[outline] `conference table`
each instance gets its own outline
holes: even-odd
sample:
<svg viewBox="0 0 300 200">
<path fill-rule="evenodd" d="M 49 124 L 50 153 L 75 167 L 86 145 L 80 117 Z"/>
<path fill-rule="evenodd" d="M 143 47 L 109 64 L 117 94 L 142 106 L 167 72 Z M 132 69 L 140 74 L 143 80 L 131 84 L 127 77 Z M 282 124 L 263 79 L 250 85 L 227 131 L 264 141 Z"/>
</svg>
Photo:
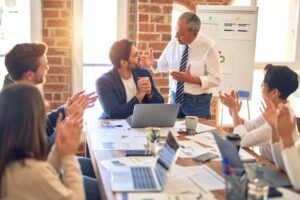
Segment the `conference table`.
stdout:
<svg viewBox="0 0 300 200">
<path fill-rule="evenodd" d="M 94 169 L 102 199 L 103 200 L 107 199 L 110 200 L 116 199 L 116 193 L 112 192 L 111 188 L 110 179 L 110 174 L 108 170 L 103 167 L 100 163 L 105 160 L 120 157 L 125 157 L 125 151 L 113 150 L 98 150 L 92 147 L 92 140 L 94 139 L 91 133 L 92 131 L 96 131 L 96 127 L 95 123 L 101 124 L 101 119 L 96 122 L 87 122 L 86 141 L 88 157 L 89 156 L 91 157 Z M 178 165 L 183 167 L 196 166 L 202 165 L 201 163 L 194 161 L 190 158 L 182 158 L 178 157 L 176 163 Z M 277 170 L 274 164 L 263 158 L 250 149 L 247 148 L 246 151 L 250 154 L 256 158 L 256 160 L 265 164 L 271 168 Z M 204 164 L 208 166 L 220 175 L 222 176 L 222 165 L 220 161 L 210 161 Z M 211 192 L 213 193 L 217 199 L 226 199 L 225 194 L 225 190 L 216 190 Z M 203 124 L 210 125 L 211 127 L 212 123 L 205 119 L 199 119 L 199 122 Z M 179 133 L 178 140 L 187 140 L 185 133 Z M 225 135 L 226 133 L 220 129 L 217 129 L 218 133 Z M 284 172 L 280 171 L 283 176 L 288 176 Z"/>
</svg>

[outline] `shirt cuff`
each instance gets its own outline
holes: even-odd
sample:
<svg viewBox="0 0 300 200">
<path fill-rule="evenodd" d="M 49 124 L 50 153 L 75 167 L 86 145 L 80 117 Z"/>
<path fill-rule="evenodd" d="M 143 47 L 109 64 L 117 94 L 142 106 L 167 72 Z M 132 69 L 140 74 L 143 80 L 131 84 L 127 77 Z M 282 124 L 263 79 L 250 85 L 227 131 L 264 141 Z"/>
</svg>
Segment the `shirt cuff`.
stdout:
<svg viewBox="0 0 300 200">
<path fill-rule="evenodd" d="M 243 143 L 243 139 L 246 135 L 247 131 L 245 127 L 243 127 L 245 126 L 241 124 L 237 126 L 236 126 L 233 131 L 235 133 L 239 135 L 240 135 L 241 139 L 242 139 L 241 144 L 242 147 L 249 147 L 246 145 L 242 145 Z"/>
<path fill-rule="evenodd" d="M 207 76 L 201 76 L 199 77 L 201 81 L 201 86 L 204 90 L 205 89 L 209 87 L 209 83 L 208 78 Z"/>
</svg>

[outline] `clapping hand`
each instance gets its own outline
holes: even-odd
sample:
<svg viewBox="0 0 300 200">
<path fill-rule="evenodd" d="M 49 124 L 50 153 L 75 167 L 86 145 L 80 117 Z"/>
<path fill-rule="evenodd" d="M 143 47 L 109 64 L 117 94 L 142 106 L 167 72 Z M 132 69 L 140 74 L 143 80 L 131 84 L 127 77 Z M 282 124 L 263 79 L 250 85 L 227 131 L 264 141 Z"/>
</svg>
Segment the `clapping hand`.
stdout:
<svg viewBox="0 0 300 200">
<path fill-rule="evenodd" d="M 62 123 L 62 114 L 60 113 L 57 120 L 57 127 L 56 146 L 56 150 L 61 157 L 62 157 L 70 155 L 74 155 L 76 154 L 80 144 L 81 131 L 83 126 L 82 124 L 82 120 L 83 112 L 77 111 L 76 113 L 72 113 L 72 115 L 68 117 L 64 123 Z"/>
<path fill-rule="evenodd" d="M 230 114 L 232 115 L 232 111 L 236 111 L 238 113 L 240 110 L 242 105 L 242 101 L 240 99 L 239 101 L 239 96 L 237 92 L 233 90 L 232 90 L 230 94 L 224 93 L 223 94 L 220 90 L 219 96 L 220 94 L 220 99 L 221 103 L 228 107 L 229 109 Z"/>
</svg>

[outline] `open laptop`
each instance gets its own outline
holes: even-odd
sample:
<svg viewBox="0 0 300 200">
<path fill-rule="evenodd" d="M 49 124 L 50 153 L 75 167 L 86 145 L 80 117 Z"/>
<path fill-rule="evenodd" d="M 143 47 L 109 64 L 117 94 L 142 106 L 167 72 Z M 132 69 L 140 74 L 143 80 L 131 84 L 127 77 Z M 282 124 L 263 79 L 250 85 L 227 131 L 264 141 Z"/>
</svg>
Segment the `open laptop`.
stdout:
<svg viewBox="0 0 300 200">
<path fill-rule="evenodd" d="M 214 132 L 213 131 L 213 135 L 215 139 L 220 152 L 223 159 L 226 157 L 229 163 L 230 167 L 235 168 L 241 169 L 241 170 L 245 171 L 245 166 L 250 169 L 252 168 L 254 171 L 256 163 L 246 163 L 244 167 L 244 165 L 240 157 L 236 148 L 236 147 L 226 140 L 220 137 L 218 133 Z M 287 177 L 283 176 L 278 172 L 264 165 L 261 168 L 264 177 L 266 181 L 268 181 L 269 185 L 273 187 L 290 187 L 292 186 L 290 181 Z"/>
<path fill-rule="evenodd" d="M 173 127 L 177 118 L 177 116 L 180 106 L 179 104 L 136 104 L 134 107 L 133 114 L 131 120 L 130 117 L 127 121 L 131 127 L 131 128 L 135 128 L 156 127 Z"/>
<path fill-rule="evenodd" d="M 135 167 L 123 166 L 118 167 L 111 172 L 111 177 L 112 191 L 119 192 L 137 192 L 148 191 L 146 192 L 155 191 L 161 191 L 166 183 L 166 177 L 167 173 L 176 159 L 179 152 L 180 147 L 177 140 L 174 136 L 170 130 L 165 142 L 162 148 L 159 156 L 154 167 L 148 167 L 150 166 L 143 167 L 139 166 Z"/>
</svg>

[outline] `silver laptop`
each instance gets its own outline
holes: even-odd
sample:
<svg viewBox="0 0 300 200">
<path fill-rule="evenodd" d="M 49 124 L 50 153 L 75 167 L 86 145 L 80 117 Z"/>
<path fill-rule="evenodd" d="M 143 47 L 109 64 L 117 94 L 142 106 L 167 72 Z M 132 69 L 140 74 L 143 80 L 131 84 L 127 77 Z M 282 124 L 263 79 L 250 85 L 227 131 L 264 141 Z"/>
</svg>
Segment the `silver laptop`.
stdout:
<svg viewBox="0 0 300 200">
<path fill-rule="evenodd" d="M 173 127 L 177 118 L 178 113 L 180 106 L 179 104 L 136 104 L 134 107 L 132 118 L 127 120 L 127 121 L 132 128 L 136 128 L 155 127 Z"/>
<path fill-rule="evenodd" d="M 167 173 L 176 159 L 178 155 L 179 151 L 179 145 L 176 138 L 174 136 L 170 130 L 163 146 L 159 156 L 154 167 L 144 166 L 146 167 L 138 166 L 136 167 L 122 166 L 115 168 L 111 173 L 111 177 L 112 191 L 119 192 L 143 192 L 160 191 L 164 188 L 166 181 Z"/>
</svg>

